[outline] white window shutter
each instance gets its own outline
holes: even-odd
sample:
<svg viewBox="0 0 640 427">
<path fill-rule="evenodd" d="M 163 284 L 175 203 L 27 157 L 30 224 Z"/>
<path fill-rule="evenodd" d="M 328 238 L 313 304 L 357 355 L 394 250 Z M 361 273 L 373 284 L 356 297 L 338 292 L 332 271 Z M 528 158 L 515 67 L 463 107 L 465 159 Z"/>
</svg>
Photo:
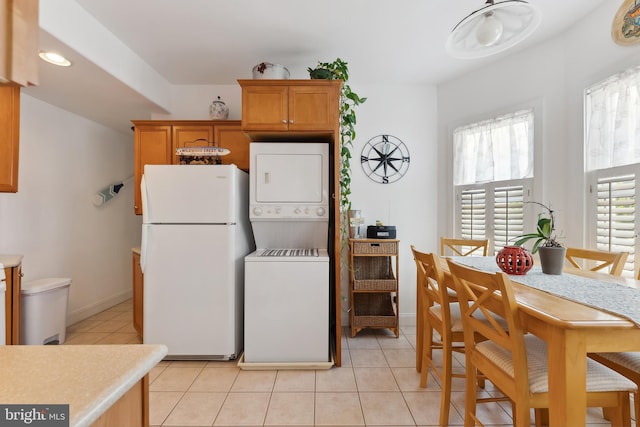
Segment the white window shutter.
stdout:
<svg viewBox="0 0 640 427">
<path fill-rule="evenodd" d="M 486 235 L 486 192 L 484 188 L 478 189 L 470 189 L 460 191 L 459 198 L 459 207 L 460 211 L 458 228 L 460 233 L 460 238 L 471 239 L 484 239 Z"/>
<path fill-rule="evenodd" d="M 509 245 L 513 245 L 515 238 L 524 233 L 524 187 L 521 185 L 514 186 L 498 187 L 494 189 L 494 231 L 493 235 L 494 249 L 496 253 L 505 246 Z"/>
<path fill-rule="evenodd" d="M 614 252 L 627 251 L 629 255 L 625 268 L 626 275 L 633 275 L 635 267 L 636 203 L 636 183 L 635 174 L 628 175 L 601 177 L 597 179 L 596 202 L 596 244 L 598 249 Z"/>
</svg>

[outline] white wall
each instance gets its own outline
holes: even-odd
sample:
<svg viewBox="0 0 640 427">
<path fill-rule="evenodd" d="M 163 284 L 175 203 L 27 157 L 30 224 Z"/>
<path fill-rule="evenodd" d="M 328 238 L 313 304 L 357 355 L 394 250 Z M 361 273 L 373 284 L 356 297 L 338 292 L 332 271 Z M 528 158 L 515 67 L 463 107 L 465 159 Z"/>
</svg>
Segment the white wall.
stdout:
<svg viewBox="0 0 640 427">
<path fill-rule="evenodd" d="M 526 105 L 539 105 L 542 113 L 536 116 L 537 131 L 534 199 L 555 206 L 559 234 L 565 236 L 564 242 L 569 245 L 584 245 L 584 203 L 586 192 L 583 176 L 583 91 L 586 86 L 640 61 L 640 47 L 622 47 L 615 44 L 610 37 L 611 23 L 620 2 L 610 1 L 600 7 L 565 34 L 520 53 L 506 58 L 471 74 L 450 81 L 438 87 L 438 132 L 440 168 L 439 173 L 440 191 L 439 234 L 450 234 L 453 228 L 451 217 L 453 203 L 451 175 L 452 152 L 451 147 L 451 131 L 457 125 L 485 118 Z"/>
<path fill-rule="evenodd" d="M 397 237 L 400 241 L 399 304 L 401 325 L 414 324 L 416 308 L 415 265 L 409 245 L 414 245 L 419 249 L 426 250 L 430 248 L 430 242 L 436 241 L 437 229 L 437 176 L 436 89 L 432 86 L 419 87 L 386 85 L 357 87 L 357 80 L 352 76 L 352 89 L 361 96 L 368 97 L 367 101 L 357 108 L 357 136 L 352 153 L 352 209 L 361 209 L 366 225 L 374 225 L 376 220 L 381 220 L 384 224 L 397 226 Z M 363 173 L 359 160 L 361 150 L 368 140 L 380 134 L 391 134 L 404 142 L 410 152 L 411 162 L 406 175 L 400 180 L 390 184 L 379 184 L 371 180 Z M 342 288 L 345 295 L 348 287 L 348 280 L 342 280 Z"/>
<path fill-rule="evenodd" d="M 70 290 L 68 325 L 131 297 L 132 279 L 131 248 L 139 245 L 141 221 L 133 212 L 133 185 L 126 185 L 116 197 L 101 207 L 92 205 L 92 195 L 107 186 L 133 175 L 133 134 L 123 134 L 23 94 L 21 98 L 19 188 L 18 193 L 0 193 L 0 253 L 23 255 L 23 281 L 46 277 L 69 277 L 73 280 Z"/>
<path fill-rule="evenodd" d="M 153 114 L 151 119 L 158 120 L 166 119 L 179 120 L 210 120 L 209 108 L 211 104 L 219 96 L 229 109 L 229 120 L 240 120 L 242 116 L 241 86 L 237 85 L 189 85 L 173 86 L 171 93 L 172 112 L 169 114 Z"/>
</svg>

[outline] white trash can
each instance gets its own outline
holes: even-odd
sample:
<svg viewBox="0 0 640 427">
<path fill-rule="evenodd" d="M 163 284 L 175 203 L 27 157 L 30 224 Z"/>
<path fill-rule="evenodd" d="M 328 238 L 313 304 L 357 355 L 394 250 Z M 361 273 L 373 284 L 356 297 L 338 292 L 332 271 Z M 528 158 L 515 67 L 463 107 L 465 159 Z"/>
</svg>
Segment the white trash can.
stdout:
<svg viewBox="0 0 640 427">
<path fill-rule="evenodd" d="M 66 336 L 66 323 L 69 287 L 71 283 L 71 278 L 44 278 L 22 283 L 21 293 L 21 344 L 31 345 L 54 344 L 63 344 Z"/>
</svg>

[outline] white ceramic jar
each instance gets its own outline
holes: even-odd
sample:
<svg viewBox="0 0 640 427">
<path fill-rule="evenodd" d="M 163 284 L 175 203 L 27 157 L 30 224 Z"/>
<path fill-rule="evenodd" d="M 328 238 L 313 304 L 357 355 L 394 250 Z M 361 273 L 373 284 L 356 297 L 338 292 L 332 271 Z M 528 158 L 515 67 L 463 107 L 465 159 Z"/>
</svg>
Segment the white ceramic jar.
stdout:
<svg viewBox="0 0 640 427">
<path fill-rule="evenodd" d="M 216 101 L 215 99 L 210 106 L 210 113 L 211 119 L 216 120 L 224 120 L 228 118 L 229 113 L 229 109 L 223 101 L 222 101 L 220 96 L 218 96 Z"/>
</svg>

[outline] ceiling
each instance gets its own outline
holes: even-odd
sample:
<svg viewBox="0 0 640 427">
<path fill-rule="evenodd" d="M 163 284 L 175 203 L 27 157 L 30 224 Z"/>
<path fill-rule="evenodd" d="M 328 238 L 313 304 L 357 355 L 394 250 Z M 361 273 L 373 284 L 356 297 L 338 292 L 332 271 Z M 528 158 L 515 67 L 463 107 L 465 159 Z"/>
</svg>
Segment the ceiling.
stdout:
<svg viewBox="0 0 640 427">
<path fill-rule="evenodd" d="M 543 17 L 541 25 L 533 36 L 514 48 L 490 58 L 463 60 L 449 57 L 445 51 L 445 41 L 453 26 L 468 14 L 484 5 L 484 0 L 326 0 L 321 2 L 308 0 L 99 0 L 68 0 L 91 20 L 93 25 L 125 45 L 139 61 L 149 66 L 155 79 L 159 75 L 168 93 L 175 85 L 234 85 L 239 78 L 251 78 L 251 67 L 264 61 L 280 64 L 288 68 L 292 78 L 308 79 L 307 67 L 340 58 L 349 63 L 351 84 L 438 84 L 562 33 L 598 6 L 610 0 L 529 0 L 541 9 Z M 97 42 L 91 46 L 86 40 L 81 50 L 76 42 L 70 47 L 69 36 L 41 29 L 40 44 L 42 49 L 52 49 L 69 56 L 74 66 L 63 69 L 41 63 L 39 86 L 23 89 L 29 95 L 117 129 L 128 129 L 132 118 L 149 118 L 151 113 L 171 113 L 169 106 L 153 99 L 139 85 L 115 76 L 113 70 L 96 62 L 90 49 L 100 50 L 103 46 Z M 41 0 L 40 28 L 55 15 L 65 13 L 58 0 Z M 87 35 L 78 32 L 75 37 L 80 40 Z M 119 57 L 115 57 L 113 67 L 119 67 Z"/>
</svg>

